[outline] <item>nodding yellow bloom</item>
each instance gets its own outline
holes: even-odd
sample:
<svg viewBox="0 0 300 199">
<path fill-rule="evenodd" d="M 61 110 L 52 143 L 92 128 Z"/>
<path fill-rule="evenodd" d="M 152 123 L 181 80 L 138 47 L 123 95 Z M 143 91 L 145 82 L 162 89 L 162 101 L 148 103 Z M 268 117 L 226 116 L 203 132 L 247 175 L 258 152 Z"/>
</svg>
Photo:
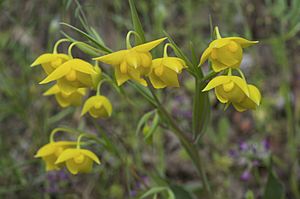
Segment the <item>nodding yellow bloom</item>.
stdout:
<svg viewBox="0 0 300 199">
<path fill-rule="evenodd" d="M 215 88 L 215 93 L 217 97 L 218 100 L 222 103 L 229 103 L 234 102 L 238 103 L 242 101 L 245 97 L 245 96 L 249 96 L 249 90 L 246 81 L 241 78 L 237 76 L 218 76 L 211 80 L 208 84 L 203 90 L 203 91 L 207 91 L 212 89 Z"/>
<path fill-rule="evenodd" d="M 51 54 L 52 53 L 47 53 L 39 56 L 31 65 L 31 67 L 35 66 L 40 65 L 42 66 L 46 74 L 48 75 L 51 73 L 58 67 L 67 61 L 71 59 L 71 58 L 69 55 L 65 54 L 60 54 L 62 53 L 56 54 L 57 53 Z"/>
<path fill-rule="evenodd" d="M 164 38 L 156 40 L 150 42 L 133 47 L 126 50 L 122 50 L 106 55 L 99 57 L 94 59 L 113 66 L 115 70 L 115 75 L 117 82 L 119 86 L 125 82 L 130 79 L 134 80 L 143 85 L 147 87 L 147 83 L 141 76 L 148 74 L 151 70 L 152 55 L 148 52 L 154 48 L 167 38 Z"/>
<path fill-rule="evenodd" d="M 149 73 L 149 78 L 154 88 L 158 89 L 160 88 L 164 88 L 168 86 L 173 87 L 179 87 L 178 77 L 177 75 L 181 73 L 183 68 L 187 67 L 186 66 L 185 61 L 181 59 L 176 57 L 164 57 L 162 58 L 154 59 L 152 62 L 152 70 L 150 74 Z"/>
<path fill-rule="evenodd" d="M 60 164 L 55 164 L 55 163 L 57 159 L 65 149 L 69 148 L 76 145 L 76 142 L 63 141 L 60 141 L 56 142 L 51 142 L 45 145 L 38 150 L 35 156 L 35 158 L 41 158 L 45 161 L 46 165 L 46 170 L 49 171 L 54 170 L 58 170 L 60 169 L 62 165 Z"/>
<path fill-rule="evenodd" d="M 218 76 L 211 80 L 208 84 L 203 90 L 203 91 L 207 91 L 212 89 L 215 88 L 215 93 L 218 100 L 222 103 L 228 104 L 232 103 L 236 110 L 240 112 L 244 111 L 248 109 L 256 109 L 256 107 L 260 104 L 261 96 L 260 92 L 259 91 L 256 87 L 252 85 L 248 85 L 245 80 L 237 76 Z"/>
<path fill-rule="evenodd" d="M 58 67 L 42 81 L 41 80 L 40 84 L 44 84 L 57 80 L 57 84 L 62 91 L 69 94 L 75 91 L 79 88 L 89 87 L 93 87 L 94 86 L 92 78 L 92 75 L 97 75 L 98 73 L 97 72 L 91 64 L 80 59 L 71 59 Z"/>
<path fill-rule="evenodd" d="M 200 65 L 201 65 L 208 59 L 211 61 L 213 70 L 216 72 L 229 68 L 237 68 L 239 67 L 242 60 L 243 50 L 242 48 L 244 48 L 255 44 L 259 42 L 257 41 L 250 41 L 240 37 L 228 37 L 226 38 L 220 38 L 215 40 L 211 42 L 209 46 L 203 53 L 200 60 Z"/>
<path fill-rule="evenodd" d="M 112 106 L 109 100 L 109 99 L 104 96 L 93 96 L 86 100 L 86 101 L 84 104 L 81 114 L 82 115 L 83 115 L 88 112 L 89 112 L 90 115 L 95 118 L 105 118 L 111 116 L 112 110 Z"/>
<path fill-rule="evenodd" d="M 56 83 L 54 86 L 53 86 L 49 89 L 43 94 L 44 96 L 55 95 L 56 100 L 61 107 L 76 106 L 80 106 L 82 102 L 82 98 L 84 97 L 86 93 L 86 89 L 84 88 L 80 88 L 70 93 L 64 93 Z"/>
<path fill-rule="evenodd" d="M 100 165 L 100 161 L 99 159 L 94 153 L 90 151 L 85 149 L 71 148 L 72 149 L 67 149 L 62 152 L 55 163 L 56 164 L 58 164 L 65 163 L 67 168 L 71 173 L 75 175 L 81 172 L 86 173 L 91 172 L 93 166 L 93 162 L 95 162 Z"/>
<path fill-rule="evenodd" d="M 246 109 L 250 109 L 255 110 L 260 104 L 261 98 L 261 94 L 257 87 L 253 86 L 255 85 L 248 84 L 249 93 L 249 97 L 245 97 L 241 102 L 237 103 L 233 103 L 233 105 L 237 111 L 242 112 L 248 110 Z"/>
</svg>

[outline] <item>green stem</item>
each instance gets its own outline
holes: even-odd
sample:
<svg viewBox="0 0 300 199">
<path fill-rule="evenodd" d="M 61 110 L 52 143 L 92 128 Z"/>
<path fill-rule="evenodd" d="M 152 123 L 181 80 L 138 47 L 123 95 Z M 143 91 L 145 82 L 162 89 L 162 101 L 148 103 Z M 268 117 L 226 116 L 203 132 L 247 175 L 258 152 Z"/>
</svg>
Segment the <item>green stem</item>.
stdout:
<svg viewBox="0 0 300 199">
<path fill-rule="evenodd" d="M 68 52 L 69 56 L 73 58 L 72 53 L 72 48 L 76 45 L 81 45 L 85 47 L 90 49 L 91 50 L 95 51 L 96 52 L 100 52 L 102 51 L 89 45 L 83 42 L 75 41 L 77 42 L 73 42 L 68 48 Z"/>
<path fill-rule="evenodd" d="M 79 135 L 77 139 L 77 143 L 76 148 L 79 149 L 80 149 L 81 145 L 81 139 L 84 137 L 92 139 L 101 144 L 105 146 L 106 146 L 106 143 L 102 140 L 97 137 L 97 136 L 90 134 L 83 133 Z"/>
<path fill-rule="evenodd" d="M 150 91 L 155 101 L 156 101 L 157 107 L 156 107 L 163 116 L 167 121 L 173 130 L 174 133 L 180 141 L 180 142 L 187 152 L 195 166 L 198 172 L 202 179 L 205 191 L 206 191 L 210 199 L 211 193 L 211 191 L 210 186 L 208 182 L 205 170 L 203 166 L 202 161 L 200 157 L 196 147 L 192 143 L 188 137 L 185 134 L 177 125 L 176 123 L 166 110 L 162 104 L 161 104 L 152 87 L 150 87 Z M 151 84 L 148 81 L 149 85 Z"/>
<path fill-rule="evenodd" d="M 53 49 L 53 54 L 57 54 L 57 49 L 60 44 L 64 42 L 71 42 L 69 39 L 65 38 L 63 39 L 61 39 L 56 42 Z"/>
<path fill-rule="evenodd" d="M 69 128 L 65 128 L 61 127 L 62 128 L 56 128 L 51 131 L 49 139 L 50 143 L 55 142 L 54 139 L 55 134 L 58 132 L 63 132 L 61 131 L 73 134 L 79 133 L 78 132 L 74 130 Z"/>
<path fill-rule="evenodd" d="M 134 31 L 130 31 L 127 33 L 126 40 L 126 45 L 127 49 L 133 48 L 132 47 L 130 41 L 130 36 L 133 34 L 142 42 L 140 35 L 136 32 Z"/>
</svg>

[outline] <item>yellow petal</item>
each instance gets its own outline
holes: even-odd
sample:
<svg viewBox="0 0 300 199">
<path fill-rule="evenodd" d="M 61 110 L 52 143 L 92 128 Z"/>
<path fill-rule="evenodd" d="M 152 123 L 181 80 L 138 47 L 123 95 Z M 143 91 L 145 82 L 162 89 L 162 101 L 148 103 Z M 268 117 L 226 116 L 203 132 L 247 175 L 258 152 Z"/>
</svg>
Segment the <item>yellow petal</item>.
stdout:
<svg viewBox="0 0 300 199">
<path fill-rule="evenodd" d="M 248 47 L 252 45 L 256 44 L 260 41 L 252 41 L 239 37 L 228 37 L 226 38 L 234 41 L 240 44 L 242 48 Z"/>
<path fill-rule="evenodd" d="M 31 65 L 31 67 L 35 66 L 49 62 L 53 61 L 59 58 L 64 59 L 62 60 L 67 60 L 71 58 L 68 55 L 64 54 L 58 54 L 47 53 L 40 55 Z"/>
<path fill-rule="evenodd" d="M 222 95 L 223 91 L 221 87 L 216 87 L 215 89 L 215 93 L 218 100 L 222 103 L 227 103 L 228 101 L 228 99 L 227 99 Z"/>
<path fill-rule="evenodd" d="M 98 100 L 97 96 L 93 96 L 89 98 L 88 98 L 85 102 L 82 109 L 81 116 L 88 112 L 95 104 L 95 102 L 96 104 Z"/>
<path fill-rule="evenodd" d="M 248 86 L 250 95 L 250 99 L 258 106 L 260 105 L 261 98 L 261 94 L 257 87 L 256 87 L 253 85 L 249 84 Z"/>
<path fill-rule="evenodd" d="M 120 86 L 125 82 L 130 79 L 130 78 L 127 73 L 122 73 L 119 68 L 120 67 L 116 67 L 115 70 L 115 76 L 118 86 Z"/>
<path fill-rule="evenodd" d="M 66 166 L 68 170 L 69 170 L 71 174 L 76 175 L 78 174 L 79 170 L 78 171 L 78 166 L 73 160 L 70 160 L 66 161 Z"/>
<path fill-rule="evenodd" d="M 60 90 L 57 84 L 54 85 L 42 94 L 45 96 L 54 95 L 60 92 Z"/>
<path fill-rule="evenodd" d="M 62 147 L 71 146 L 75 144 L 76 144 L 76 142 L 62 141 L 57 141 L 59 142 L 55 142 L 49 143 L 40 148 L 36 154 L 35 157 L 40 157 L 47 156 L 54 152 L 58 147 Z"/>
<path fill-rule="evenodd" d="M 233 81 L 248 97 L 249 95 L 249 91 L 247 83 L 245 80 L 237 76 L 229 76 L 232 82 Z"/>
<path fill-rule="evenodd" d="M 207 60 L 211 53 L 212 49 L 213 48 L 208 47 L 203 53 L 201 57 L 199 65 L 201 65 Z"/>
<path fill-rule="evenodd" d="M 159 39 L 149 42 L 133 47 L 134 50 L 141 52 L 147 52 L 151 50 L 157 46 L 161 43 L 166 39 L 168 38 L 167 37 Z"/>
<path fill-rule="evenodd" d="M 61 107 L 64 108 L 70 106 L 70 103 L 72 102 L 69 101 L 60 94 L 56 94 L 55 96 L 56 100 Z"/>
<path fill-rule="evenodd" d="M 207 91 L 212 89 L 220 85 L 224 84 L 229 83 L 231 79 L 230 80 L 229 76 L 219 76 L 214 78 L 213 78 L 202 91 Z"/>
<path fill-rule="evenodd" d="M 222 39 L 217 39 L 211 42 L 212 43 L 208 46 L 211 48 L 218 48 L 216 49 L 224 47 L 225 45 L 229 44 L 230 40 L 229 40 L 225 38 L 220 38 Z"/>
<path fill-rule="evenodd" d="M 179 87 L 178 77 L 176 72 L 168 68 L 164 68 L 162 76 L 160 78 L 167 86 L 172 87 Z"/>
<path fill-rule="evenodd" d="M 67 149 L 62 152 L 59 156 L 55 163 L 56 164 L 58 164 L 69 160 L 73 158 L 78 156 L 80 153 L 80 149 L 77 149 L 73 148 L 71 149 Z"/>
<path fill-rule="evenodd" d="M 125 55 L 130 51 L 126 50 L 122 50 L 112 53 L 99 57 L 92 59 L 94 60 L 101 61 L 101 62 L 115 66 L 120 65 L 120 64 L 123 60 L 125 57 Z"/>
<path fill-rule="evenodd" d="M 167 57 L 163 59 L 163 65 L 176 72 L 177 73 L 181 73 L 182 69 L 185 67 L 185 63 L 182 59 L 175 57 Z"/>
<path fill-rule="evenodd" d="M 65 94 L 70 94 L 74 92 L 79 88 L 74 86 L 71 83 L 63 78 L 58 80 L 57 79 L 57 84 L 61 91 L 62 92 L 67 93 Z"/>
<path fill-rule="evenodd" d="M 211 59 L 212 64 L 212 68 L 215 72 L 219 72 L 223 70 L 228 68 L 229 67 L 221 63 L 217 60 L 215 59 Z"/>
<path fill-rule="evenodd" d="M 234 67 L 235 65 L 239 65 L 242 59 L 242 49 L 239 45 L 238 47 L 236 51 L 237 52 L 232 53 L 231 51 L 227 49 L 227 46 L 223 48 L 219 48 L 216 50 L 217 56 L 217 61 L 218 61 L 223 64 L 229 67 Z"/>
<path fill-rule="evenodd" d="M 85 149 L 81 149 L 80 152 L 86 156 L 90 158 L 98 164 L 100 164 L 100 160 L 99 159 L 96 155 L 97 154 L 95 154 L 91 151 Z"/>
<path fill-rule="evenodd" d="M 101 97 L 101 101 L 103 104 L 103 105 L 107 112 L 108 116 L 111 116 L 112 112 L 112 106 L 109 100 L 107 100 L 109 99 L 103 96 L 98 96 Z"/>
<path fill-rule="evenodd" d="M 237 103 L 232 103 L 234 107 L 237 111 L 242 112 L 246 111 L 247 109 L 241 106 Z"/>
<path fill-rule="evenodd" d="M 72 66 L 63 64 L 57 68 L 48 76 L 42 81 L 38 84 L 45 84 L 50 82 L 53 81 L 57 80 L 61 78 L 70 72 L 71 68 L 71 67 Z"/>
<path fill-rule="evenodd" d="M 152 72 L 149 76 L 150 81 L 154 88 L 158 89 L 165 88 L 166 86 L 166 84 L 158 77 Z"/>
<path fill-rule="evenodd" d="M 135 69 L 140 66 L 141 61 L 140 58 L 139 54 L 137 52 L 133 51 L 131 52 L 126 55 L 126 59 L 127 65 L 135 68 Z"/>
<path fill-rule="evenodd" d="M 94 70 L 93 66 L 89 63 L 80 59 L 73 59 L 63 64 L 64 66 L 68 66 L 67 65 L 71 67 L 75 70 L 80 72 L 92 75 L 92 74 L 96 74 L 98 73 Z"/>
<path fill-rule="evenodd" d="M 132 79 L 144 86 L 147 86 L 147 82 L 142 78 L 141 79 L 141 75 L 139 71 L 140 70 L 135 69 L 131 67 L 129 67 L 128 70 L 128 74 L 130 78 L 131 79 Z"/>
</svg>

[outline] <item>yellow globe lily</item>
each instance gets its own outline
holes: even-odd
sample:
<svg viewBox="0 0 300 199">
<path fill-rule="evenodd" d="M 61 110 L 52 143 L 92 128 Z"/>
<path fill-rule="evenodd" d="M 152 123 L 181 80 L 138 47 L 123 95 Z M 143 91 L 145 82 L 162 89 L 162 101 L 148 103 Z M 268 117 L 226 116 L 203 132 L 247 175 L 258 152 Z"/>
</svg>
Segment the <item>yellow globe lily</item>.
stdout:
<svg viewBox="0 0 300 199">
<path fill-rule="evenodd" d="M 119 86 L 130 79 L 131 79 L 147 87 L 147 83 L 141 76 L 148 74 L 151 70 L 152 55 L 149 51 L 154 48 L 167 38 L 163 38 L 156 40 L 150 42 L 133 47 L 125 50 L 121 50 L 110 54 L 99 57 L 94 59 L 113 66 L 115 70 L 115 75 L 117 82 Z"/>
<path fill-rule="evenodd" d="M 63 163 L 65 163 L 67 168 L 71 173 L 75 175 L 81 172 L 86 173 L 91 172 L 93 166 L 93 162 L 95 162 L 100 165 L 100 161 L 98 157 L 92 152 L 88 150 L 84 149 L 74 148 L 70 148 L 72 149 L 67 149 L 62 152 L 56 161 L 55 164 L 59 165 Z"/>
<path fill-rule="evenodd" d="M 215 40 L 211 42 L 209 46 L 203 53 L 200 60 L 200 64 L 198 65 L 202 65 L 208 58 L 211 61 L 213 70 L 216 72 L 218 72 L 228 68 L 237 68 L 239 67 L 242 60 L 243 50 L 243 48 L 256 44 L 259 41 L 250 41 L 240 37 L 228 37 L 226 38 L 220 38 Z"/>
<path fill-rule="evenodd" d="M 71 59 L 71 58 L 69 55 L 60 53 L 47 53 L 40 55 L 31 65 L 31 67 L 35 66 L 40 65 L 42 66 L 46 74 L 48 75 L 51 73 L 58 67 L 67 61 Z"/>
<path fill-rule="evenodd" d="M 69 148 L 76 145 L 76 142 L 63 141 L 60 141 L 56 142 L 51 142 L 45 145 L 38 150 L 35 156 L 35 158 L 42 158 L 46 164 L 46 171 L 57 170 L 59 170 L 60 169 L 62 165 L 60 164 L 55 164 L 55 163 L 57 159 L 65 149 Z"/>
<path fill-rule="evenodd" d="M 158 89 L 160 88 L 164 88 L 168 86 L 173 87 L 179 87 L 178 77 L 177 75 L 181 73 L 183 68 L 187 67 L 186 66 L 185 61 L 181 59 L 176 57 L 167 57 L 166 55 L 166 57 L 155 59 L 152 62 L 152 70 L 150 74 L 149 73 L 149 78 L 154 88 Z"/>
<path fill-rule="evenodd" d="M 109 100 L 109 99 L 104 96 L 103 96 L 97 95 L 99 96 L 93 96 L 86 100 L 86 101 L 84 104 L 81 114 L 82 115 L 86 114 L 88 111 L 90 115 L 95 118 L 105 118 L 111 116 L 112 112 L 112 106 Z"/>
<path fill-rule="evenodd" d="M 240 112 L 244 111 L 248 109 L 256 109 L 258 105 L 259 106 L 261 99 L 261 95 L 258 89 L 253 85 L 248 85 L 245 80 L 237 76 L 218 76 L 211 80 L 208 84 L 203 90 L 203 91 L 207 91 L 212 89 L 214 88 L 217 99 L 222 103 L 228 104 L 232 103 L 236 110 Z"/>
<path fill-rule="evenodd" d="M 55 95 L 56 100 L 60 106 L 64 108 L 70 106 L 80 106 L 82 102 L 82 98 L 84 97 L 86 93 L 86 89 L 84 88 L 80 88 L 71 93 L 65 93 L 61 90 L 57 84 L 56 84 L 49 89 L 42 95 L 46 96 Z"/>
<path fill-rule="evenodd" d="M 249 96 L 249 90 L 246 81 L 241 78 L 237 76 L 218 76 L 211 80 L 207 85 L 202 91 L 207 91 L 212 89 L 215 88 L 215 93 L 217 98 L 221 103 L 240 102 L 246 97 L 244 96 Z"/>
<path fill-rule="evenodd" d="M 40 84 L 44 84 L 57 80 L 57 84 L 62 91 L 69 94 L 75 91 L 79 88 L 92 87 L 94 87 L 93 78 L 92 80 L 92 75 L 97 75 L 98 73 L 97 72 L 91 64 L 80 59 L 71 59 L 58 67 L 42 81 L 41 80 Z"/>
<path fill-rule="evenodd" d="M 245 110 L 250 109 L 255 110 L 260 104 L 261 98 L 261 94 L 258 88 L 253 85 L 249 84 L 248 85 L 249 93 L 249 97 L 245 97 L 242 101 L 238 103 L 234 102 L 232 103 L 235 109 L 240 112 L 247 111 Z"/>
</svg>

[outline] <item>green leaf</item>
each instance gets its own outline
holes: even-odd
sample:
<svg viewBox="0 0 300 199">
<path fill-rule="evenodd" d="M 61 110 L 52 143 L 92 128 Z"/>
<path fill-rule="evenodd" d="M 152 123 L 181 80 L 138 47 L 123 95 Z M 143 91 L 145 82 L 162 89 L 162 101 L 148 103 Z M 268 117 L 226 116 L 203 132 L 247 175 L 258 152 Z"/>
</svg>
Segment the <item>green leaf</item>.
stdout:
<svg viewBox="0 0 300 199">
<path fill-rule="evenodd" d="M 170 187 L 176 197 L 176 199 L 194 199 L 194 198 L 191 193 L 187 191 L 184 187 L 176 185 L 171 185 L 171 187 Z"/>
<path fill-rule="evenodd" d="M 132 86 L 135 89 L 142 95 L 146 98 L 147 101 L 156 107 L 157 106 L 155 101 L 152 96 L 148 88 L 147 88 L 143 86 L 138 83 L 130 81 L 127 83 Z"/>
<path fill-rule="evenodd" d="M 138 135 L 142 128 L 151 117 L 155 112 L 157 110 L 153 110 L 149 112 L 148 112 L 142 116 L 143 117 L 139 120 L 138 125 L 136 131 L 136 135 Z"/>
<path fill-rule="evenodd" d="M 249 190 L 246 192 L 245 199 L 255 199 L 253 192 L 250 190 Z"/>
<path fill-rule="evenodd" d="M 65 23 L 60 23 L 60 24 L 68 27 L 72 29 L 87 39 L 93 43 L 103 51 L 103 52 L 110 53 L 113 51 L 107 47 L 99 42 L 93 37 L 81 30 L 69 24 Z"/>
<path fill-rule="evenodd" d="M 145 43 L 146 39 L 145 38 L 145 33 L 141 24 L 141 22 L 138 15 L 134 1 L 135 0 L 129 0 L 129 3 L 131 12 L 132 20 L 135 32 L 137 32 L 140 37 L 140 39 L 136 37 L 135 38 L 136 45 L 138 45 L 144 43 Z"/>
<path fill-rule="evenodd" d="M 156 131 L 159 124 L 160 120 L 159 114 L 156 112 L 155 111 L 155 115 L 151 125 L 150 129 L 148 129 L 147 133 L 145 135 L 144 140 L 146 141 L 150 139 L 150 137 L 151 139 L 153 135 L 155 131 Z"/>
<path fill-rule="evenodd" d="M 284 188 L 282 184 L 279 180 L 275 175 L 273 170 L 270 168 L 269 172 L 268 179 L 265 189 L 263 199 L 283 199 L 284 193 Z"/>
<path fill-rule="evenodd" d="M 157 194 L 162 192 L 167 191 L 168 195 L 168 199 L 175 199 L 174 193 L 170 189 L 169 187 L 152 187 L 151 189 L 146 192 L 141 196 L 140 195 L 139 199 L 142 199 L 152 195 Z"/>
</svg>

